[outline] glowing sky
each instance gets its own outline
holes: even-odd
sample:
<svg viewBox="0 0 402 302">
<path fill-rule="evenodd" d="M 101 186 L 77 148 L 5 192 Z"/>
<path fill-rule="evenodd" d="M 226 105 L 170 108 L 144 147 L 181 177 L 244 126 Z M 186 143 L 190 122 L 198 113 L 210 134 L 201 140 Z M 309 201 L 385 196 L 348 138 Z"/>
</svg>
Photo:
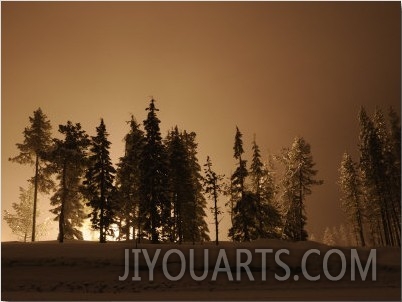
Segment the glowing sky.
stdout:
<svg viewBox="0 0 402 302">
<path fill-rule="evenodd" d="M 362 104 L 371 113 L 377 105 L 385 110 L 391 105 L 400 112 L 400 3 L 298 3 L 193 2 L 189 3 L 85 2 L 2 2 L 2 116 L 2 210 L 11 208 L 11 203 L 18 200 L 19 186 L 26 187 L 26 179 L 33 175 L 32 168 L 8 162 L 8 158 L 19 153 L 15 145 L 23 140 L 22 131 L 28 124 L 28 117 L 40 106 L 51 122 L 56 133 L 58 125 L 67 121 L 80 122 L 90 135 L 94 135 L 95 128 L 103 116 L 112 142 L 111 152 L 114 163 L 123 155 L 123 138 L 129 129 L 126 123 L 132 113 L 140 122 L 145 119 L 147 106 L 151 96 L 156 99 L 163 136 L 173 126 L 197 132 L 200 165 L 210 154 L 216 171 L 228 175 L 235 169 L 232 149 L 236 124 L 243 133 L 247 158 L 251 156 L 251 143 L 254 132 L 263 154 L 278 153 L 282 147 L 289 146 L 296 135 L 302 136 L 310 143 L 319 174 L 326 184 L 313 189 L 313 195 L 307 200 L 308 230 L 320 239 L 325 226 L 339 225 L 344 220 L 339 207 L 339 193 L 336 183 L 341 155 L 346 150 L 352 153 L 355 159 L 358 133 L 357 113 Z M 42 219 L 49 215 L 47 198 L 42 196 L 40 200 Z M 7 225 L 2 222 L 2 240 L 14 240 Z M 47 239 L 56 239 L 57 228 L 55 224 Z M 228 225 L 229 214 L 225 214 L 223 228 Z M 222 229 L 221 238 L 226 237 L 227 229 Z M 213 220 L 209 217 L 210 228 Z"/>
</svg>

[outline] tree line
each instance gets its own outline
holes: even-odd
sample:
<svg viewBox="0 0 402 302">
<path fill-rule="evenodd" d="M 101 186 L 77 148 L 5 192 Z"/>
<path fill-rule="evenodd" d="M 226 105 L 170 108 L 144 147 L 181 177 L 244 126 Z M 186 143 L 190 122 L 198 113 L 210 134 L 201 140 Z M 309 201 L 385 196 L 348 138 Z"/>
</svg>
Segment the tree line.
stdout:
<svg viewBox="0 0 402 302">
<path fill-rule="evenodd" d="M 58 237 L 59 243 L 66 239 L 83 239 L 81 228 L 85 219 L 89 217 L 93 229 L 99 231 L 99 241 L 104 243 L 109 235 L 117 240 L 134 240 L 138 243 L 146 240 L 153 243 L 164 242 L 202 242 L 211 240 L 206 219 L 208 207 L 214 217 L 215 231 L 215 243 L 219 243 L 219 226 L 223 212 L 219 200 L 224 196 L 232 224 L 227 236 L 234 241 L 249 241 L 261 238 L 273 238 L 297 241 L 307 240 L 305 203 L 314 186 L 324 182 L 316 178 L 317 172 L 309 144 L 301 137 L 296 137 L 289 148 L 283 148 L 280 153 L 264 161 L 255 137 L 252 143 L 252 160 L 248 168 L 244 150 L 241 131 L 236 127 L 233 151 L 233 156 L 236 163 L 235 170 L 227 179 L 214 171 L 211 157 L 207 157 L 203 173 L 197 155 L 196 133 L 174 128 L 170 129 L 165 138 L 161 135 L 155 102 L 152 98 L 147 109 L 147 118 L 140 125 L 133 116 L 128 123 L 130 128 L 124 139 L 125 143 L 124 155 L 120 157 L 115 169 L 110 159 L 108 133 L 102 118 L 94 136 L 88 136 L 79 123 L 69 121 L 58 129 L 63 139 L 52 138 L 50 122 L 39 107 L 30 118 L 30 125 L 24 129 L 24 142 L 16 145 L 20 153 L 10 161 L 34 166 L 36 174 L 29 180 L 33 188 L 31 223 L 32 227 L 31 240 L 35 242 L 38 192 L 52 194 L 50 201 L 59 228 Z M 281 170 L 274 170 L 274 160 L 281 165 Z M 395 218 L 389 209 L 383 213 L 390 218 Z M 346 210 L 353 217 L 355 208 Z M 346 178 L 341 185 L 352 182 Z M 373 228 L 378 227 L 381 222 L 377 221 Z M 342 200 L 350 200 L 344 196 Z"/>
<path fill-rule="evenodd" d="M 340 174 L 339 183 L 342 195 L 341 206 L 346 214 L 354 236 L 356 245 L 367 246 L 400 246 L 401 228 L 401 139 L 400 120 L 396 112 L 390 107 L 387 123 L 382 111 L 377 108 L 372 116 L 368 115 L 363 106 L 359 113 L 359 122 L 360 128 L 358 148 L 359 158 L 356 163 L 347 151 L 343 155 L 340 167 Z"/>
</svg>

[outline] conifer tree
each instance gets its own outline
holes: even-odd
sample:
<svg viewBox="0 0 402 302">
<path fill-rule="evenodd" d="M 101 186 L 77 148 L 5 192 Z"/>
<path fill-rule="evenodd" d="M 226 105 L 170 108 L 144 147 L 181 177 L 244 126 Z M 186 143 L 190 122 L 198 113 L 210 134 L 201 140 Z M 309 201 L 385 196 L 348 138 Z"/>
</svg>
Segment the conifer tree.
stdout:
<svg viewBox="0 0 402 302">
<path fill-rule="evenodd" d="M 192 230 L 191 238 L 193 243 L 198 242 L 209 241 L 210 239 L 209 234 L 208 236 L 209 229 L 205 219 L 206 219 L 206 214 L 205 210 L 207 206 L 207 202 L 204 196 L 203 192 L 203 188 L 202 184 L 203 180 L 201 173 L 201 167 L 198 162 L 197 153 L 196 133 L 183 131 L 183 137 L 186 147 L 191 179 L 193 186 L 194 201 L 193 205 L 194 213 L 191 230 Z"/>
<path fill-rule="evenodd" d="M 274 197 L 276 193 L 276 189 L 273 177 L 267 166 L 262 161 L 259 146 L 258 146 L 254 137 L 252 145 L 253 154 L 250 172 L 252 186 L 252 190 L 256 198 L 256 216 L 255 216 L 257 228 L 257 237 L 264 238 L 279 238 L 278 230 L 281 224 L 281 217 L 273 202 Z"/>
<path fill-rule="evenodd" d="M 400 202 L 394 201 L 401 194 L 396 192 L 396 188 L 400 188 L 400 170 L 397 163 L 401 160 L 395 156 L 392 130 L 388 131 L 382 112 L 377 108 L 374 115 L 371 119 L 362 106 L 359 114 L 360 130 L 359 141 L 360 159 L 359 166 L 362 176 L 363 190 L 365 198 L 365 207 L 367 219 L 369 224 L 371 237 L 374 245 L 400 245 L 400 213 L 398 212 L 400 208 Z"/>
<path fill-rule="evenodd" d="M 312 157 L 310 144 L 309 144 L 302 138 L 296 137 L 290 149 L 283 149 L 279 160 L 283 163 L 285 171 L 282 181 L 283 194 L 282 199 L 285 210 L 284 236 L 294 241 L 306 240 L 308 235 L 304 228 L 306 222 L 305 209 L 305 204 L 304 204 L 306 197 L 312 193 L 311 188 L 314 185 L 319 185 L 323 183 L 323 181 L 314 179 L 318 171 L 314 169 L 315 164 Z"/>
<path fill-rule="evenodd" d="M 168 135 L 167 140 L 167 147 L 169 159 L 169 187 L 171 202 L 173 209 L 173 217 L 171 217 L 170 226 L 171 230 L 169 235 L 171 241 L 177 241 L 181 243 L 188 240 L 190 238 L 184 238 L 185 228 L 187 231 L 192 227 L 191 222 L 195 217 L 194 207 L 193 205 L 195 202 L 194 187 L 192 182 L 191 175 L 185 143 L 181 134 L 176 126 Z"/>
<path fill-rule="evenodd" d="M 356 241 L 358 245 L 365 246 L 364 230 L 363 218 L 364 211 L 362 199 L 362 192 L 361 181 L 356 166 L 348 152 L 343 154 L 340 170 L 340 175 L 338 183 L 340 186 L 342 196 L 341 197 L 341 207 L 347 216 L 350 224 L 353 228 L 353 232 L 356 237 Z"/>
<path fill-rule="evenodd" d="M 323 239 L 324 240 L 322 240 L 324 244 L 332 246 L 335 245 L 335 237 L 333 231 L 328 227 L 326 227 L 324 232 Z"/>
<path fill-rule="evenodd" d="M 53 188 L 54 184 L 50 176 L 50 172 L 47 171 L 45 158 L 47 153 L 50 151 L 52 145 L 51 132 L 51 126 L 50 122 L 40 108 L 33 112 L 33 117 L 29 117 L 30 125 L 24 129 L 23 133 L 24 137 L 23 143 L 16 144 L 18 149 L 20 150 L 20 154 L 13 158 L 8 159 L 14 162 L 34 166 L 35 170 L 35 174 L 30 181 L 33 183 L 34 187 L 33 198 L 32 231 L 31 240 L 35 242 L 37 201 L 38 192 L 48 193 Z"/>
<path fill-rule="evenodd" d="M 130 123 L 130 131 L 125 137 L 125 153 L 118 164 L 116 179 L 117 197 L 119 205 L 118 209 L 116 209 L 116 220 L 118 220 L 119 230 L 119 239 L 130 240 L 130 233 L 133 233 L 133 240 L 135 237 L 135 228 L 137 228 L 137 233 L 140 233 L 139 215 L 140 191 L 139 193 L 141 179 L 140 166 L 141 157 L 144 147 L 144 133 L 140 128 L 140 126 L 132 115 Z"/>
<path fill-rule="evenodd" d="M 236 241 L 249 241 L 256 238 L 256 222 L 255 222 L 257 198 L 255 194 L 245 189 L 245 183 L 248 173 L 246 165 L 246 160 L 242 159 L 242 154 L 244 153 L 243 146 L 242 135 L 237 126 L 236 131 L 234 148 L 234 157 L 238 162 L 237 167 L 231 178 L 232 187 L 231 190 L 234 197 L 233 218 L 233 224 L 229 231 L 229 237 L 232 237 Z"/>
<path fill-rule="evenodd" d="M 13 202 L 12 207 L 16 213 L 13 214 L 6 210 L 3 211 L 4 215 L 4 219 L 9 226 L 13 234 L 15 234 L 18 238 L 26 243 L 32 229 L 32 212 L 34 192 L 34 188 L 31 183 L 27 189 L 20 187 L 19 203 Z M 38 224 L 35 230 L 36 232 L 36 238 L 38 238 L 46 233 L 47 222 Z M 36 213 L 37 219 L 39 216 L 39 210 Z"/>
<path fill-rule="evenodd" d="M 208 231 L 208 227 L 205 221 L 206 212 L 205 214 L 206 201 L 202 193 L 202 178 L 200 172 L 201 167 L 198 163 L 197 154 L 197 145 L 195 141 L 196 136 L 194 132 L 187 133 L 186 131 L 180 132 L 176 126 L 174 130 L 169 133 L 167 140 L 167 146 L 169 157 L 169 183 L 171 202 L 173 209 L 172 230 L 170 238 L 171 241 L 177 241 L 180 243 L 184 241 L 202 241 L 209 240 Z"/>
<path fill-rule="evenodd" d="M 169 218 L 171 214 L 171 208 L 167 192 L 168 182 L 168 174 L 167 153 L 162 142 L 159 126 L 160 121 L 155 113 L 159 110 L 155 106 L 153 98 L 148 108 L 145 109 L 149 112 L 147 118 L 144 122 L 145 134 L 145 143 L 141 158 L 142 158 L 140 165 L 141 169 L 141 177 L 140 192 L 141 196 L 140 209 L 140 217 L 141 231 L 150 236 L 152 243 L 158 243 L 160 238 L 160 229 L 162 222 L 166 222 Z M 165 223 L 163 226 L 163 235 L 169 234 L 169 228 Z"/>
<path fill-rule="evenodd" d="M 111 224 L 113 223 L 115 207 L 115 188 L 113 184 L 116 171 L 111 162 L 109 154 L 110 143 L 107 138 L 108 134 L 103 120 L 102 118 L 100 124 L 96 129 L 97 135 L 92 137 L 91 138 L 91 143 L 89 161 L 89 167 L 86 173 L 84 184 L 86 197 L 90 201 L 86 204 L 91 207 L 91 212 L 89 216 L 91 217 L 92 227 L 100 232 L 99 239 L 101 243 L 106 243 L 106 235 L 113 235 L 113 231 L 111 228 Z"/>
<path fill-rule="evenodd" d="M 205 169 L 204 170 L 205 175 L 204 180 L 204 188 L 205 192 L 213 201 L 213 207 L 210 208 L 214 216 L 215 230 L 215 242 L 217 246 L 219 243 L 219 221 L 220 223 L 219 217 L 222 213 L 218 204 L 218 199 L 220 194 L 222 193 L 221 182 L 224 176 L 215 173 L 212 169 L 212 163 L 209 156 L 207 156 L 206 164 L 204 164 Z"/>
<path fill-rule="evenodd" d="M 79 228 L 81 227 L 86 216 L 84 209 L 82 191 L 82 182 L 87 162 L 87 149 L 90 142 L 88 136 L 81 127 L 80 123 L 73 124 L 69 120 L 66 125 L 59 125 L 59 132 L 64 135 L 64 140 L 54 139 L 54 148 L 50 154 L 51 168 L 56 173 L 59 184 L 55 193 L 51 198 L 51 205 L 57 206 L 50 211 L 57 216 L 54 220 L 58 221 L 59 229 L 58 239 L 61 244 L 65 238 L 70 239 L 76 238 L 82 240 L 83 236 Z"/>
</svg>

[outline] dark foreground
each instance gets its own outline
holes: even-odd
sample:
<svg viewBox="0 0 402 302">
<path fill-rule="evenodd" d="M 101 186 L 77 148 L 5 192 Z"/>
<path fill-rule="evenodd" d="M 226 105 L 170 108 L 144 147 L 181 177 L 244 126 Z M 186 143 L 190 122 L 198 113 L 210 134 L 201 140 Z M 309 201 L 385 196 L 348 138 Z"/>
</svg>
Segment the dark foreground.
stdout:
<svg viewBox="0 0 402 302">
<path fill-rule="evenodd" d="M 211 281 L 211 273 L 202 281 L 194 281 L 187 271 L 179 281 L 169 281 L 163 273 L 161 259 L 156 263 L 154 280 L 149 282 L 149 272 L 144 259 L 140 256 L 140 271 L 141 281 L 132 281 L 133 269 L 126 281 L 118 281 L 125 271 L 124 250 L 134 248 L 134 243 L 124 243 L 110 242 L 104 245 L 92 242 L 67 242 L 61 245 L 56 242 L 20 243 L 2 243 L 2 300 L 165 300 L 320 300 L 401 301 L 401 273 L 399 248 L 383 248 L 377 250 L 377 281 L 371 281 L 371 269 L 365 282 L 358 276 L 355 281 L 351 281 L 350 268 L 350 259 L 346 256 L 348 261 L 345 277 L 338 281 L 332 281 L 322 278 L 317 281 L 309 281 L 302 277 L 300 266 L 302 255 L 309 249 L 319 249 L 322 255 L 331 248 L 314 242 L 294 243 L 270 240 L 247 244 L 237 245 L 225 243 L 218 247 L 209 244 L 199 245 L 158 245 L 142 244 L 138 248 L 145 248 L 152 256 L 158 247 L 166 252 L 171 249 L 180 249 L 186 256 L 189 248 L 196 250 L 195 264 L 198 276 L 202 274 L 203 258 L 198 258 L 206 248 L 210 251 L 209 272 L 213 271 L 219 249 L 225 249 L 235 280 L 229 281 L 226 273 L 219 273 L 216 281 Z M 236 252 L 239 248 L 253 250 L 260 248 L 278 250 L 284 248 L 290 251 L 291 256 L 281 258 L 290 267 L 291 277 L 285 281 L 279 281 L 274 278 L 275 273 L 283 277 L 285 272 L 273 259 L 267 260 L 267 280 L 263 281 L 261 274 L 261 259 L 254 259 L 249 265 L 255 280 L 250 281 L 245 271 L 241 272 L 241 280 L 236 282 L 236 270 L 233 266 Z M 321 270 L 322 258 L 317 256 L 307 263 L 307 268 L 311 275 L 324 275 Z M 178 258 L 173 255 L 168 258 L 168 269 L 172 276 L 180 272 L 180 263 Z M 327 265 L 332 275 L 338 275 L 341 264 L 337 256 L 332 255 Z M 358 249 L 363 263 L 367 258 L 368 250 Z M 350 249 L 341 249 L 347 256 Z M 300 279 L 295 280 L 294 275 L 301 275 Z"/>
</svg>

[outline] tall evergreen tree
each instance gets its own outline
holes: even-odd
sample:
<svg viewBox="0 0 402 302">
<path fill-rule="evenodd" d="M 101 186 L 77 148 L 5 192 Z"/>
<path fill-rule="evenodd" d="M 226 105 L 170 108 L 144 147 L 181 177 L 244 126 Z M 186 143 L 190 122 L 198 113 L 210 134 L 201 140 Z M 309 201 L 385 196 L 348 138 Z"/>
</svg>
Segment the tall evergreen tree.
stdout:
<svg viewBox="0 0 402 302">
<path fill-rule="evenodd" d="M 312 157 L 310 144 L 309 144 L 302 138 L 296 137 L 290 149 L 283 149 L 279 160 L 283 163 L 285 170 L 282 181 L 283 193 L 283 202 L 285 206 L 285 216 L 284 235 L 285 237 L 295 241 L 306 240 L 308 235 L 304 228 L 306 222 L 305 209 L 305 205 L 304 203 L 307 196 L 311 194 L 311 187 L 314 185 L 319 185 L 323 183 L 323 181 L 314 179 L 318 171 L 314 169 L 315 164 Z"/>
<path fill-rule="evenodd" d="M 57 206 L 50 211 L 57 216 L 54 220 L 58 221 L 59 229 L 58 239 L 61 244 L 65 238 L 70 239 L 76 238 L 82 240 L 83 236 L 79 228 L 81 227 L 86 216 L 84 209 L 82 190 L 82 182 L 87 162 L 87 149 L 90 142 L 88 136 L 81 127 L 80 123 L 73 124 L 69 120 L 66 125 L 59 125 L 59 132 L 64 135 L 64 140 L 54 139 L 54 148 L 51 153 L 50 159 L 53 172 L 57 173 L 57 177 L 59 184 L 55 193 L 51 198 L 51 205 Z"/>
<path fill-rule="evenodd" d="M 135 237 L 135 230 L 137 227 L 137 234 L 140 230 L 139 222 L 140 184 L 141 178 L 140 167 L 141 157 L 144 147 L 145 140 L 144 137 L 144 133 L 140 128 L 140 126 L 132 115 L 130 123 L 130 131 L 125 137 L 125 153 L 118 164 L 116 179 L 117 197 L 119 205 L 118 209 L 116 211 L 116 219 L 118 220 L 119 230 L 119 239 L 130 240 L 130 233 L 133 233 L 133 240 Z"/>
<path fill-rule="evenodd" d="M 193 243 L 198 242 L 209 241 L 210 239 L 209 234 L 208 236 L 209 229 L 205 219 L 207 215 L 206 214 L 205 210 L 207 206 L 207 202 L 203 194 L 203 188 L 202 184 L 203 180 L 201 173 L 201 167 L 198 162 L 197 153 L 196 132 L 189 132 L 183 131 L 183 138 L 185 143 L 190 172 L 190 174 L 193 190 L 193 204 L 191 205 L 193 209 L 193 219 L 191 223 L 191 239 Z"/>
<path fill-rule="evenodd" d="M 272 173 L 268 170 L 268 166 L 264 164 L 261 158 L 260 150 L 254 137 L 252 145 L 253 154 L 251 167 L 250 168 L 250 173 L 252 186 L 252 190 L 256 198 L 256 216 L 255 216 L 257 228 L 257 237 L 264 238 L 278 238 L 279 236 L 278 231 L 281 225 L 281 217 L 273 202 L 274 197 L 276 193 L 276 189 Z"/>
<path fill-rule="evenodd" d="M 344 153 L 341 163 L 340 172 L 339 183 L 342 195 L 341 198 L 341 207 L 346 214 L 347 215 L 349 224 L 353 227 L 353 232 L 356 237 L 356 241 L 358 245 L 365 246 L 363 219 L 364 210 L 362 200 L 362 191 L 361 182 L 356 165 L 348 153 Z"/>
<path fill-rule="evenodd" d="M 111 162 L 109 154 L 110 143 L 107 138 L 108 134 L 103 120 L 102 118 L 100 124 L 96 129 L 97 135 L 92 137 L 91 138 L 91 145 L 90 149 L 91 153 L 89 157 L 89 167 L 86 174 L 84 183 L 86 198 L 90 201 L 86 204 L 92 208 L 90 215 L 93 228 L 99 230 L 100 234 L 99 239 L 101 243 L 106 243 L 106 235 L 112 235 L 113 233 L 111 226 L 113 222 L 115 208 L 114 204 L 115 192 L 115 188 L 113 183 L 116 171 Z"/>
<path fill-rule="evenodd" d="M 244 153 L 242 135 L 237 126 L 236 131 L 234 147 L 234 157 L 238 162 L 237 167 L 231 178 L 231 182 L 232 186 L 231 190 L 234 198 L 233 217 L 233 224 L 229 231 L 229 237 L 232 237 L 236 241 L 249 241 L 256 238 L 256 225 L 255 221 L 257 197 L 254 193 L 245 190 L 245 183 L 248 173 L 246 165 L 247 161 L 242 158 L 242 154 Z"/>
<path fill-rule="evenodd" d="M 180 132 L 176 126 L 174 130 L 169 133 L 167 140 L 167 146 L 169 157 L 169 183 L 171 202 L 173 209 L 173 218 L 171 226 L 171 233 L 170 240 L 179 242 L 188 241 L 202 241 L 209 240 L 208 231 L 208 227 L 205 221 L 206 212 L 205 214 L 206 201 L 202 193 L 202 188 L 200 170 L 197 157 L 197 145 L 195 141 L 196 136 L 194 132 L 187 133 L 186 131 Z"/>
<path fill-rule="evenodd" d="M 167 140 L 167 145 L 169 160 L 169 187 L 171 202 L 173 209 L 173 217 L 171 217 L 170 226 L 171 230 L 169 235 L 171 241 L 177 241 L 180 243 L 190 238 L 184 238 L 184 230 L 187 229 L 188 234 L 188 229 L 192 227 L 191 222 L 194 218 L 195 214 L 193 205 L 195 201 L 194 188 L 191 178 L 191 173 L 188 160 L 186 146 L 182 136 L 176 126 L 168 135 Z"/>
<path fill-rule="evenodd" d="M 141 231 L 150 236 L 153 243 L 158 243 L 160 238 L 160 229 L 162 226 L 162 221 L 166 222 L 169 218 L 171 214 L 171 208 L 167 192 L 168 180 L 168 176 L 167 153 L 165 147 L 162 142 L 159 126 L 160 121 L 155 113 L 159 110 L 155 106 L 153 98 L 148 108 L 145 109 L 149 112 L 147 118 L 144 122 L 145 133 L 145 143 L 141 158 L 142 158 L 140 165 L 141 169 L 141 177 L 140 192 L 141 196 L 140 211 L 140 217 Z M 162 229 L 163 235 L 169 234 L 169 227 L 164 225 Z"/>
<path fill-rule="evenodd" d="M 52 145 L 51 132 L 51 126 L 50 122 L 40 108 L 33 112 L 33 117 L 29 117 L 30 125 L 24 129 L 23 133 L 24 137 L 23 143 L 16 144 L 18 149 L 20 150 L 20 154 L 13 158 L 8 159 L 19 164 L 27 164 L 35 167 L 35 176 L 30 180 L 34 186 L 32 224 L 31 240 L 35 242 L 37 201 L 38 192 L 48 193 L 53 188 L 54 184 L 46 167 L 46 163 L 45 159 L 46 155 L 50 150 Z"/>
<path fill-rule="evenodd" d="M 213 207 L 210 208 L 213 215 L 214 215 L 215 231 L 215 242 L 217 246 L 219 243 L 219 221 L 220 223 L 219 217 L 222 213 L 218 204 L 218 200 L 219 196 L 222 192 L 221 182 L 223 179 L 224 175 L 220 175 L 216 173 L 212 170 L 212 164 L 211 160 L 209 156 L 207 156 L 206 164 L 204 164 L 205 169 L 204 170 L 205 175 L 204 180 L 204 188 L 205 192 L 213 201 Z"/>
<path fill-rule="evenodd" d="M 362 176 L 363 190 L 366 204 L 365 208 L 370 228 L 371 237 L 374 245 L 400 245 L 400 215 L 399 211 L 400 207 L 399 201 L 395 202 L 396 197 L 400 196 L 400 192 L 396 194 L 396 188 L 401 187 L 399 182 L 400 176 L 395 176 L 401 172 L 397 167 L 399 160 L 395 158 L 394 153 L 392 134 L 387 129 L 383 115 L 381 111 L 377 109 L 373 117 L 369 117 L 364 108 L 361 108 L 359 115 L 360 129 L 359 141 L 360 159 L 359 166 Z"/>
</svg>

